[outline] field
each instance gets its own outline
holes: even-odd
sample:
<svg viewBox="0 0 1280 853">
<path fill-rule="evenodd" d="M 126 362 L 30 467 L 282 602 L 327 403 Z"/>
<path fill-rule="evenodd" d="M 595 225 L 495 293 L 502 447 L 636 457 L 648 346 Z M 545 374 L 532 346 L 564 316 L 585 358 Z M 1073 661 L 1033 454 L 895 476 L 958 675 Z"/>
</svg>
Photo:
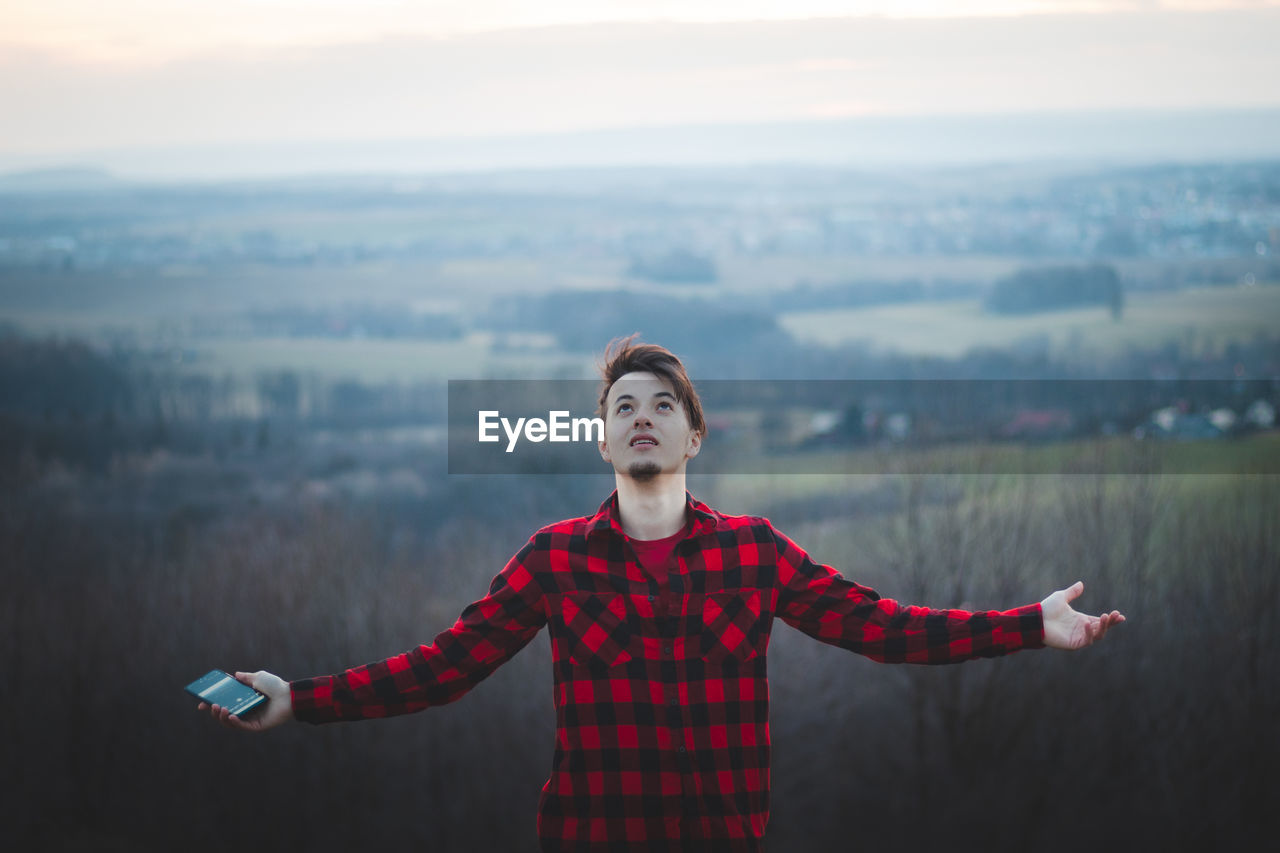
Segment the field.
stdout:
<svg viewBox="0 0 1280 853">
<path fill-rule="evenodd" d="M 1243 475 L 1280 475 L 1280 436 L 1273 432 L 1234 440 L 1137 443 L 1127 437 L 1052 443 L 1041 446 L 1005 445 L 962 445 L 920 449 L 829 451 L 783 454 L 760 459 L 760 474 L 724 474 L 708 478 L 703 485 L 713 492 L 719 504 L 743 507 L 737 511 L 748 512 L 748 507 L 819 499 L 864 497 L 903 477 L 948 477 L 957 482 L 988 481 L 1000 491 L 1008 487 L 1019 491 L 1027 481 L 1049 483 L 1061 477 L 1123 478 L 1145 474 L 1180 479 L 1191 494 L 1210 494 L 1217 484 L 1228 483 Z"/>
<path fill-rule="evenodd" d="M 493 334 L 474 333 L 456 341 L 316 338 L 252 338 L 203 341 L 194 347 L 195 360 L 186 368 L 193 372 L 215 375 L 251 376 L 257 372 L 289 370 L 302 374 L 317 374 L 328 380 L 356 380 L 367 383 L 409 383 L 493 377 L 543 379 L 551 377 L 592 378 L 590 357 L 576 358 L 546 350 L 506 353 L 493 351 Z"/>
<path fill-rule="evenodd" d="M 1007 348 L 1029 343 L 1055 360 L 1070 363 L 1100 363 L 1123 353 L 1127 347 L 1151 348 L 1174 341 L 1192 355 L 1217 354 L 1229 343 L 1274 331 L 1274 317 L 1280 316 L 1280 286 L 1197 289 L 1129 295 L 1122 322 L 1115 322 L 1105 308 L 1088 308 L 1026 316 L 1004 317 L 985 314 L 976 300 L 916 303 L 856 309 L 837 309 L 782 314 L 781 326 L 800 341 L 828 345 L 865 341 L 880 350 L 955 358 L 975 348 Z M 445 378 L 590 376 L 590 358 L 558 352 L 544 339 L 528 353 L 504 353 L 494 350 L 494 335 L 473 333 L 458 341 L 387 341 L 348 339 L 229 339 L 196 343 L 197 369 L 203 372 L 243 374 L 261 370 L 290 369 L 372 381 L 413 381 Z M 461 280 L 472 275 L 482 279 L 481 269 L 451 269 L 446 273 Z"/>
<path fill-rule="evenodd" d="M 894 349 L 915 354 L 955 357 L 977 347 L 1006 348 L 1028 340 L 1044 340 L 1050 357 L 1079 362 L 1081 352 L 1100 358 L 1119 353 L 1129 346 L 1154 346 L 1170 340 L 1188 343 L 1192 353 L 1219 352 L 1226 343 L 1273 331 L 1280 312 L 1280 287 L 1270 286 L 1205 288 L 1168 292 L 1127 294 L 1122 321 L 1116 323 L 1104 306 L 1024 316 L 995 316 L 984 313 L 978 299 L 938 303 L 916 303 L 852 309 L 840 309 L 787 313 L 781 318 L 784 328 L 799 339 L 831 345 L 862 341 L 882 350 Z"/>
<path fill-rule="evenodd" d="M 588 357 L 557 352 L 549 335 L 516 352 L 502 352 L 494 336 L 482 332 L 481 316 L 506 298 L 565 290 L 597 291 L 624 288 L 666 300 L 697 299 L 762 311 L 766 300 L 807 280 L 817 286 L 915 280 L 987 282 L 1018 268 L 1016 259 L 992 257 L 730 256 L 718 258 L 719 280 L 705 285 L 656 284 L 626 277 L 627 258 L 605 254 L 551 252 L 534 257 L 463 257 L 433 261 L 388 258 L 318 266 L 241 265 L 217 269 L 195 265 L 176 265 L 148 270 L 7 272 L 0 293 L 0 315 L 38 334 L 55 333 L 185 349 L 195 358 L 189 369 L 219 375 L 288 369 L 366 381 L 418 381 L 446 377 L 575 375 L 590 366 Z M 1061 362 L 1103 362 L 1132 346 L 1151 347 L 1175 341 L 1186 355 L 1220 352 L 1227 343 L 1271 332 L 1280 313 L 1280 287 L 1270 284 L 1130 292 L 1119 323 L 1103 306 L 1014 317 L 986 314 L 977 299 L 786 312 L 778 316 L 781 326 L 802 344 L 837 345 L 862 341 L 879 350 L 918 356 L 958 357 L 975 348 L 1027 348 Z M 377 340 L 350 338 L 269 338 L 228 334 L 245 312 L 302 308 L 314 310 L 355 304 L 451 316 L 471 332 L 458 341 Z M 1125 269 L 1126 277 L 1156 277 L 1160 264 L 1135 262 Z"/>
</svg>

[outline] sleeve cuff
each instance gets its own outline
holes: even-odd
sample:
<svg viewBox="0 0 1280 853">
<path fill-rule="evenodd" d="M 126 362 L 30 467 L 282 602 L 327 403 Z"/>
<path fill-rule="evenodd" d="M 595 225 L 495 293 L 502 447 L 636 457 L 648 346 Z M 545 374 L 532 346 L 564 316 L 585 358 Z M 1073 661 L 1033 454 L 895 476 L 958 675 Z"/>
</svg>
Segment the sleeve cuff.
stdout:
<svg viewBox="0 0 1280 853">
<path fill-rule="evenodd" d="M 290 682 L 292 708 L 295 719 L 301 722 L 317 724 L 342 720 L 333 701 L 333 676 L 321 676 L 296 680 Z"/>
<path fill-rule="evenodd" d="M 1002 642 L 1011 651 L 1021 649 L 1038 649 L 1044 647 L 1044 631 L 1042 609 L 1039 602 L 1002 612 L 998 623 Z"/>
</svg>

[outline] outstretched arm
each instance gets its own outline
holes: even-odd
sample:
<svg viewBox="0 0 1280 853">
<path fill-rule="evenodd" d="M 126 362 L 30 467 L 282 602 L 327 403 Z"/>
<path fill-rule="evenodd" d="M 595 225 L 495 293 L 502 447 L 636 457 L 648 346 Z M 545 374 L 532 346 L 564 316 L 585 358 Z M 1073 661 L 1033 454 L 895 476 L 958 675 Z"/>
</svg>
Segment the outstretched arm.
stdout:
<svg viewBox="0 0 1280 853">
<path fill-rule="evenodd" d="M 234 677 L 269 696 L 266 707 L 237 718 L 225 708 L 200 702 L 199 710 L 206 711 L 225 726 L 242 731 L 262 731 L 292 720 L 315 723 L 383 717 L 421 710 L 457 700 L 528 643 L 547 620 L 540 584 L 535 580 L 534 571 L 545 562 L 545 551 L 535 547 L 536 534 L 508 563 L 491 584 L 488 595 L 467 607 L 452 628 L 440 633 L 433 642 L 388 659 L 348 669 L 343 673 L 286 681 L 268 672 L 236 673 Z"/>
<path fill-rule="evenodd" d="M 1070 650 L 1078 649 L 1101 640 L 1109 628 L 1125 621 L 1125 616 L 1116 610 L 1097 616 L 1091 616 L 1078 612 L 1071 607 L 1070 603 L 1081 595 L 1084 589 L 1083 581 L 1078 581 L 1069 588 L 1052 593 L 1041 602 L 1044 627 L 1044 644 L 1049 647 Z"/>
<path fill-rule="evenodd" d="M 541 534 L 535 534 L 493 580 L 485 597 L 467 606 L 453 626 L 437 635 L 433 642 L 387 659 L 348 669 L 342 673 L 294 680 L 290 683 L 293 717 L 302 722 L 317 723 L 385 717 L 419 711 L 458 700 L 532 640 L 547 620 L 545 601 L 536 573 L 546 564 L 546 549 L 537 545 Z"/>
<path fill-rule="evenodd" d="M 872 589 L 850 581 L 829 566 L 817 564 L 796 544 L 770 525 L 777 552 L 778 577 L 781 585 L 777 615 L 792 626 L 821 641 L 888 663 L 951 664 L 982 657 L 992 657 L 1043 646 L 1043 621 L 1041 604 L 1032 604 L 1004 611 L 975 611 L 908 606 L 882 597 Z"/>
</svg>

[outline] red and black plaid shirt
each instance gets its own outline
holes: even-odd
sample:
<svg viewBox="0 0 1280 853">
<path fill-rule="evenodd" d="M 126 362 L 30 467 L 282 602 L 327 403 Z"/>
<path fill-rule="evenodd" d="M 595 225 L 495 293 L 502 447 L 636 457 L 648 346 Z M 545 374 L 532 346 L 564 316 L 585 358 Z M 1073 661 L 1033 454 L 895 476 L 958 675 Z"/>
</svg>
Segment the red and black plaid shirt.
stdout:
<svg viewBox="0 0 1280 853">
<path fill-rule="evenodd" d="M 775 616 L 819 640 L 887 662 L 951 663 L 1043 645 L 1042 619 L 1038 603 L 1005 612 L 970 612 L 901 606 L 817 563 L 764 518 L 724 515 L 689 497 L 690 531 L 676 546 L 674 568 L 660 583 L 644 571 L 618 521 L 616 492 L 593 516 L 563 521 L 539 530 L 495 578 L 486 597 L 468 606 L 454 625 L 427 644 L 381 662 L 291 683 L 295 717 L 313 723 L 382 717 L 455 701 L 514 655 L 547 624 L 552 644 L 557 735 L 552 771 L 540 798 L 538 831 L 544 850 L 663 850 L 671 848 L 760 851 L 768 817 L 770 743 L 765 656 Z"/>
</svg>

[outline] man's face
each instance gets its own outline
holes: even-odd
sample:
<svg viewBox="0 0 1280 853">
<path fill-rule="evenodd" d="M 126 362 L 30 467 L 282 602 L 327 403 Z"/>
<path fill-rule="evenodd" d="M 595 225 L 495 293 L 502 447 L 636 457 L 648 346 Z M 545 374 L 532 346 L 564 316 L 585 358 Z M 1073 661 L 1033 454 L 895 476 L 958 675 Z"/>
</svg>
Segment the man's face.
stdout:
<svg viewBox="0 0 1280 853">
<path fill-rule="evenodd" d="M 609 390 L 605 415 L 605 439 L 598 444 L 602 457 L 611 463 L 616 471 L 643 482 L 658 475 L 681 471 L 688 460 L 697 454 L 700 447 L 700 437 L 690 429 L 688 415 L 670 385 L 650 372 L 631 372 L 620 377 Z"/>
</svg>

